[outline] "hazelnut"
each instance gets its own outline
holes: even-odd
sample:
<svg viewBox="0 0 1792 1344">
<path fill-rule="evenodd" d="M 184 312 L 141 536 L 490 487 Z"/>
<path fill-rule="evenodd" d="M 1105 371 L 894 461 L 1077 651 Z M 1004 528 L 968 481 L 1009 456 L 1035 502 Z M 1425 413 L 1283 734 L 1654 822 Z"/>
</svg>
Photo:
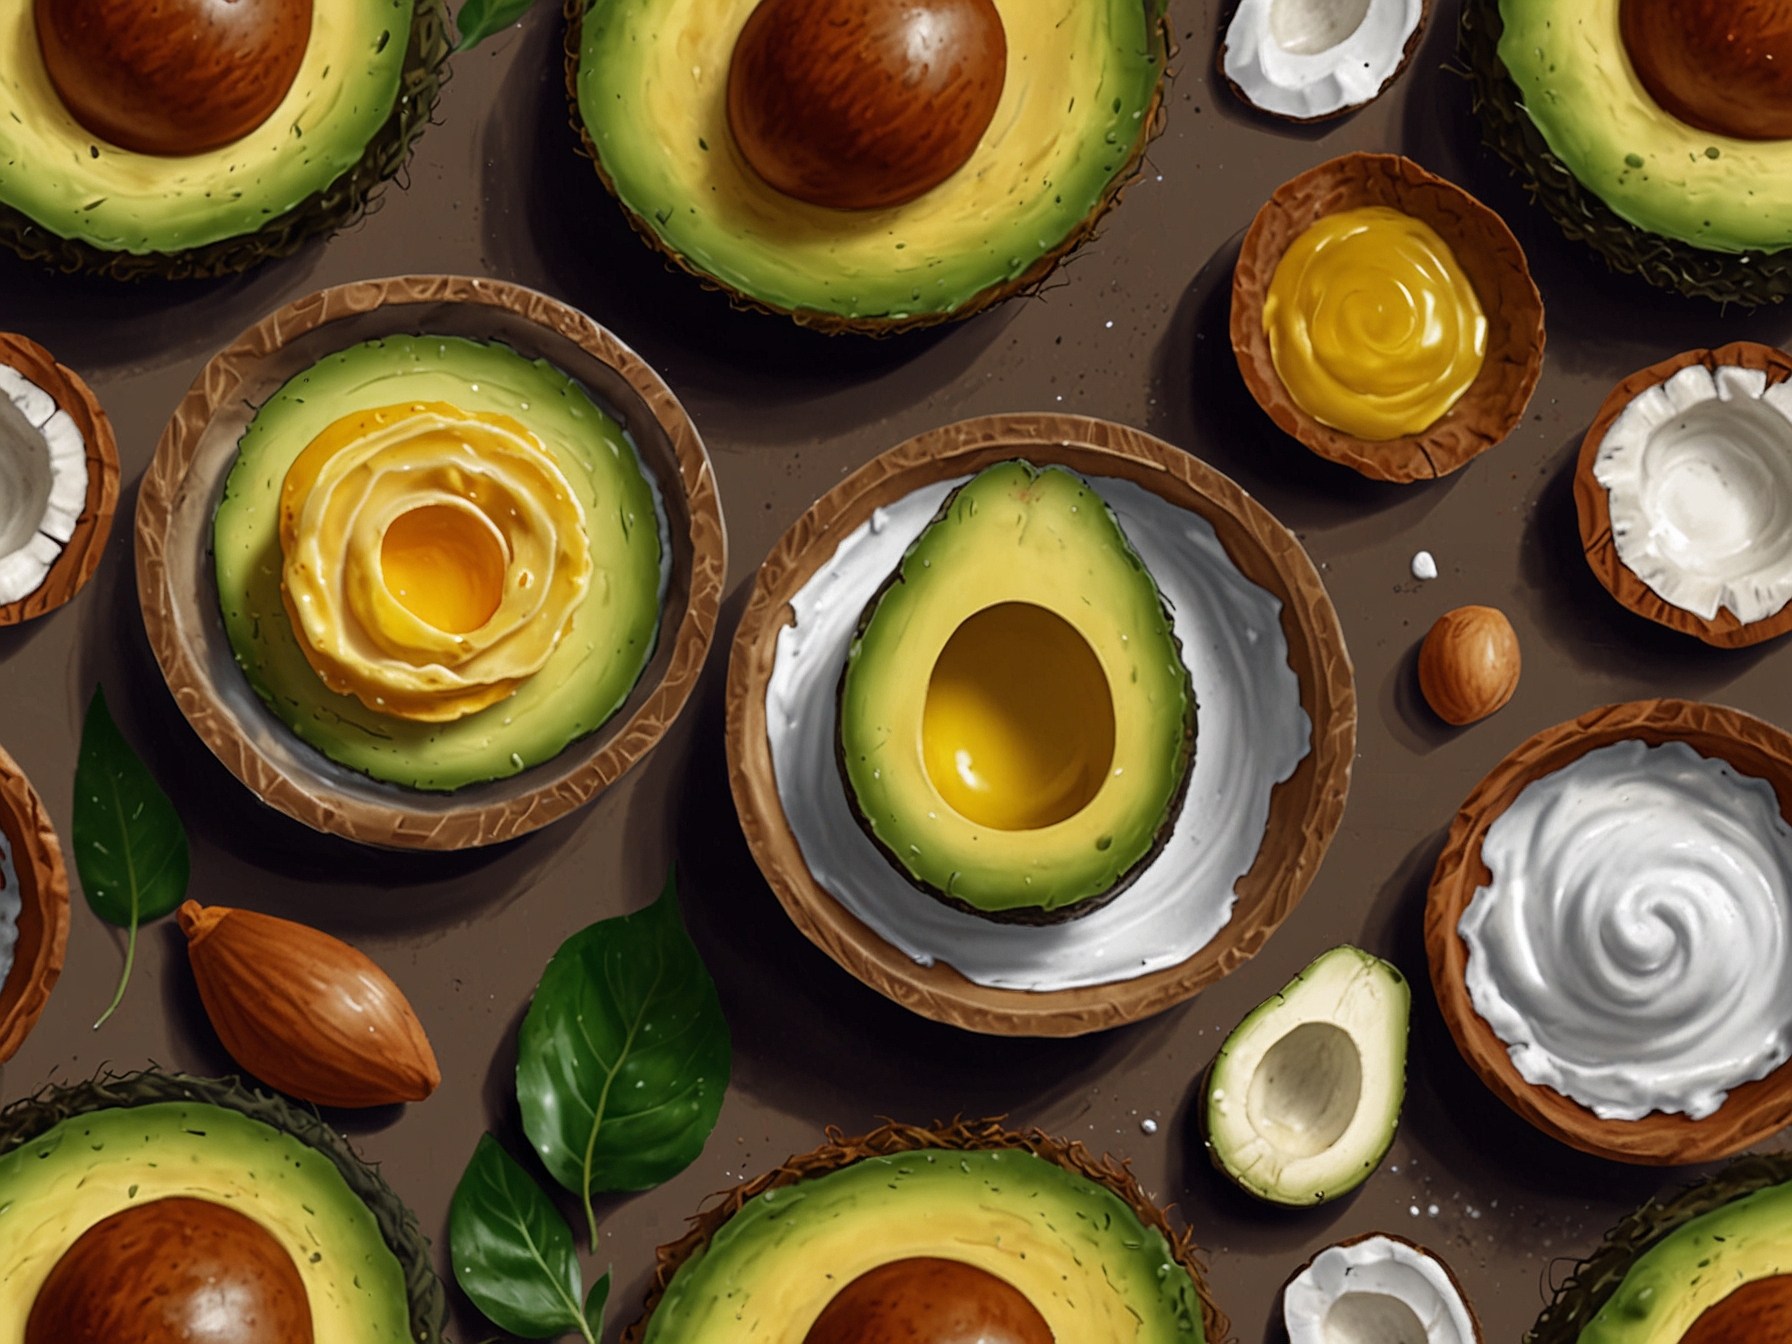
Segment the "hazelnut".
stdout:
<svg viewBox="0 0 1792 1344">
<path fill-rule="evenodd" d="M 1431 708 L 1446 722 L 1460 726 L 1480 720 L 1504 706 L 1516 690 L 1521 670 L 1520 648 L 1513 628 L 1503 612 L 1487 606 L 1464 606 L 1448 612 L 1433 625 L 1421 647 L 1418 662 L 1419 687 Z"/>
</svg>

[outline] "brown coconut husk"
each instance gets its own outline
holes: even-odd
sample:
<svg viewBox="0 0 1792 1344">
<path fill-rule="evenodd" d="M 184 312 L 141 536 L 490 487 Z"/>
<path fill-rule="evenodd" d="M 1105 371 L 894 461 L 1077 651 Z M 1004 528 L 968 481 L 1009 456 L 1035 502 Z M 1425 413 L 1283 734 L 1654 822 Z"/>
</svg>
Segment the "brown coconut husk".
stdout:
<svg viewBox="0 0 1792 1344">
<path fill-rule="evenodd" d="M 117 502 L 120 472 L 115 434 L 109 419 L 92 390 L 80 376 L 57 362 L 45 348 L 21 334 L 0 333 L 0 363 L 11 367 L 47 393 L 71 417 L 84 439 L 88 478 L 86 500 L 71 537 L 38 588 L 20 600 L 0 606 L 0 627 L 16 624 L 52 611 L 72 600 L 96 570 L 108 540 Z"/>
<path fill-rule="evenodd" d="M 1231 340 L 1241 373 L 1254 398 L 1278 426 L 1319 455 L 1378 480 L 1406 483 L 1449 475 L 1504 438 L 1519 424 L 1540 375 L 1545 339 L 1542 302 L 1519 244 L 1500 217 L 1465 191 L 1399 155 L 1352 153 L 1319 165 L 1282 185 L 1259 211 L 1245 237 L 1234 274 L 1230 322 Z M 1487 350 L 1480 373 L 1454 406 L 1421 434 L 1383 441 L 1363 440 L 1319 423 L 1293 400 L 1275 369 L 1261 311 L 1274 273 L 1288 247 L 1317 220 L 1331 214 L 1367 206 L 1389 206 L 1428 223 L 1450 246 L 1480 300 L 1488 322 Z"/>
<path fill-rule="evenodd" d="M 1372 95 L 1359 101 L 1316 116 L 1299 117 L 1273 111 L 1258 104 L 1226 72 L 1229 31 L 1239 5 L 1239 0 L 1231 0 L 1223 9 L 1218 29 L 1220 35 L 1215 57 L 1215 72 L 1239 101 L 1260 114 L 1288 124 L 1311 125 L 1346 117 L 1380 98 L 1405 72 L 1417 53 L 1431 15 L 1431 0 L 1424 0 L 1418 22 L 1406 41 L 1399 62 Z"/>
<path fill-rule="evenodd" d="M 1792 602 L 1762 620 L 1745 623 L 1724 606 L 1709 620 L 1662 598 L 1622 562 L 1613 537 L 1608 492 L 1594 476 L 1594 463 L 1608 430 L 1634 398 L 1696 363 L 1713 371 L 1728 365 L 1765 372 L 1770 387 L 1792 376 L 1792 356 L 1775 347 L 1741 340 L 1713 350 L 1699 349 L 1683 352 L 1633 374 L 1616 385 L 1607 396 L 1582 443 L 1574 480 L 1574 495 L 1583 550 L 1595 577 L 1624 606 L 1637 614 L 1718 647 L 1738 649 L 1792 631 Z"/>
<path fill-rule="evenodd" d="M 795 924 L 808 938 L 868 986 L 924 1016 L 993 1035 L 1071 1036 L 1137 1021 L 1183 1001 L 1253 957 L 1300 900 L 1341 820 L 1354 750 L 1357 711 L 1353 675 L 1337 615 L 1311 561 L 1295 537 L 1233 481 L 1188 454 L 1135 428 L 1075 415 L 1029 414 L 983 417 L 933 430 L 886 452 L 836 486 L 791 527 L 761 566 L 732 648 L 727 686 L 727 741 L 731 787 L 747 840 L 765 877 Z M 777 635 L 793 618 L 789 600 L 871 512 L 929 484 L 1017 458 L 1091 475 L 1122 477 L 1210 521 L 1240 572 L 1282 599 L 1281 625 L 1312 729 L 1310 749 L 1291 777 L 1274 788 L 1264 839 L 1251 870 L 1238 882 L 1232 918 L 1208 945 L 1178 966 L 1107 984 L 1041 993 L 976 985 L 942 960 L 923 968 L 846 911 L 810 874 L 779 801 L 766 732 L 765 692 L 776 658 Z"/>
<path fill-rule="evenodd" d="M 1456 930 L 1476 889 L 1492 881 L 1480 849 L 1488 829 L 1527 785 L 1599 747 L 1637 738 L 1653 746 L 1678 739 L 1704 756 L 1727 761 L 1741 774 L 1766 780 L 1775 789 L 1783 816 L 1792 817 L 1792 735 L 1765 721 L 1725 706 L 1658 698 L 1609 706 L 1540 732 L 1513 750 L 1472 792 L 1457 814 L 1430 883 L 1425 918 L 1425 937 L 1432 984 L 1446 1022 L 1463 1057 L 1501 1101 L 1545 1133 L 1584 1152 L 1632 1164 L 1664 1166 L 1705 1162 L 1732 1155 L 1774 1134 L 1792 1121 L 1792 1060 L 1760 1080 L 1733 1086 L 1718 1111 L 1701 1120 L 1655 1112 L 1635 1121 L 1605 1120 L 1552 1088 L 1527 1082 L 1515 1069 L 1506 1044 L 1475 1011 L 1465 981 L 1468 948 Z"/>
<path fill-rule="evenodd" d="M 197 734 L 232 773 L 264 802 L 308 826 L 364 844 L 451 851 L 524 836 L 584 804 L 616 780 L 657 742 L 684 706 L 703 667 L 713 635 L 726 571 L 726 539 L 711 466 L 696 427 L 658 373 L 611 333 L 571 306 L 516 284 L 454 276 L 414 276 L 343 284 L 299 299 L 264 319 L 210 361 L 176 409 L 143 482 L 136 512 L 137 578 L 145 627 L 170 690 Z M 208 554 L 215 499 L 253 409 L 287 379 L 323 356 L 366 339 L 407 330 L 505 340 L 531 354 L 550 352 L 619 413 L 660 484 L 671 531 L 672 582 L 663 607 L 658 646 L 629 699 L 609 722 L 541 765 L 505 779 L 432 795 L 377 781 L 335 765 L 296 738 L 245 691 L 218 616 Z"/>
<path fill-rule="evenodd" d="M 594 0 L 564 0 L 564 79 L 571 126 L 579 138 L 581 153 L 593 163 L 598 176 L 636 233 L 671 266 L 694 277 L 706 289 L 723 293 L 735 309 L 787 317 L 800 325 L 832 335 L 853 334 L 882 337 L 965 319 L 1014 296 L 1038 292 L 1064 258 L 1095 237 L 1105 216 L 1119 204 L 1127 189 L 1143 176 L 1145 149 L 1163 130 L 1167 119 L 1164 86 L 1178 48 L 1168 14 L 1147 15 L 1146 38 L 1160 69 L 1158 84 L 1125 164 L 1113 176 L 1099 201 L 1068 235 L 1015 278 L 991 285 L 950 311 L 921 313 L 899 318 L 853 318 L 816 310 L 782 308 L 728 285 L 668 244 L 649 219 L 642 217 L 622 200 L 579 111 L 577 88 L 584 18 Z"/>
<path fill-rule="evenodd" d="M 1466 1310 L 1473 1328 L 1473 1344 L 1485 1344 L 1484 1328 L 1470 1298 L 1461 1281 L 1447 1261 L 1438 1253 L 1423 1245 L 1391 1232 L 1372 1231 L 1339 1241 L 1321 1249 L 1295 1270 L 1284 1282 L 1279 1296 L 1284 1303 L 1287 1288 L 1311 1269 L 1320 1254 L 1327 1250 L 1351 1247 L 1378 1238 L 1401 1244 L 1426 1257 L 1440 1268 Z"/>
<path fill-rule="evenodd" d="M 679 1267 L 706 1247 L 723 1225 L 758 1195 L 845 1168 L 865 1159 L 928 1149 L 956 1151 L 1011 1150 L 1029 1152 L 1113 1193 L 1132 1209 L 1146 1227 L 1158 1231 L 1193 1282 L 1201 1302 L 1206 1344 L 1223 1344 L 1230 1332 L 1230 1321 L 1214 1302 L 1190 1228 L 1174 1229 L 1164 1211 L 1151 1201 L 1127 1163 L 1105 1155 L 1097 1159 L 1081 1142 L 1055 1139 L 1036 1128 L 1026 1131 L 1008 1130 L 996 1118 L 923 1127 L 888 1122 L 867 1134 L 849 1138 L 829 1126 L 826 1143 L 754 1179 L 712 1196 L 715 1202 L 692 1217 L 685 1237 L 656 1249 L 656 1267 L 640 1317 L 622 1332 L 622 1344 L 641 1344 L 651 1318 Z"/>
<path fill-rule="evenodd" d="M 0 990 L 0 1063 L 13 1056 L 37 1021 L 63 969 L 69 923 L 69 889 L 59 841 L 41 800 L 14 759 L 0 747 L 0 829 L 9 844 L 19 882 L 22 905 L 12 965 Z"/>
</svg>

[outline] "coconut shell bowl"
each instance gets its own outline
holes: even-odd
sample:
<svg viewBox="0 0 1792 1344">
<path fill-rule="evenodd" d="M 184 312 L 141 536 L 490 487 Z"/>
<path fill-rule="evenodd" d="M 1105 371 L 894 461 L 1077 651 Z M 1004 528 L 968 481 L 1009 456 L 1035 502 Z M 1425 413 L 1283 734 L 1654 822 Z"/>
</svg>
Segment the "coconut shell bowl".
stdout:
<svg viewBox="0 0 1792 1344">
<path fill-rule="evenodd" d="M 40 1016 L 63 968 L 69 924 L 69 890 L 60 844 L 42 802 L 16 762 L 4 749 L 0 749 L 0 831 L 11 854 L 17 892 L 0 891 L 0 899 L 15 894 L 20 904 L 16 919 L 17 935 L 10 968 L 0 989 L 0 1062 L 13 1056 Z"/>
<path fill-rule="evenodd" d="M 1425 937 L 1432 984 L 1445 1020 L 1462 1056 L 1501 1101 L 1546 1134 L 1581 1151 L 1631 1164 L 1663 1166 L 1706 1162 L 1732 1155 L 1773 1135 L 1792 1120 L 1792 1061 L 1756 1080 L 1730 1086 L 1720 1107 L 1701 1119 L 1654 1109 L 1639 1119 L 1606 1119 L 1552 1087 L 1527 1081 L 1514 1063 L 1507 1045 L 1476 1009 L 1466 982 L 1470 950 L 1458 927 L 1476 891 L 1494 879 L 1481 851 L 1490 829 L 1528 786 L 1600 748 L 1636 739 L 1651 746 L 1683 742 L 1701 757 L 1729 764 L 1737 774 L 1771 784 L 1782 817 L 1792 817 L 1792 735 L 1740 711 L 1704 703 L 1663 699 L 1606 706 L 1538 733 L 1514 749 L 1474 790 L 1458 812 L 1430 883 L 1425 918 Z"/>
<path fill-rule="evenodd" d="M 1319 165 L 1282 185 L 1260 209 L 1245 236 L 1234 274 L 1230 315 L 1231 340 L 1240 371 L 1253 397 L 1277 426 L 1318 455 L 1377 480 L 1407 484 L 1453 473 L 1507 436 L 1519 423 L 1540 375 L 1545 337 L 1542 302 L 1519 244 L 1498 215 L 1462 189 L 1398 155 L 1352 153 Z M 1317 221 L 1332 214 L 1372 206 L 1389 207 L 1426 223 L 1448 244 L 1478 298 L 1487 322 L 1485 358 L 1472 383 L 1449 409 L 1420 433 L 1386 440 L 1363 439 L 1321 423 L 1295 402 L 1276 369 L 1263 319 L 1264 302 L 1280 261 L 1291 245 Z"/>
<path fill-rule="evenodd" d="M 238 779 L 270 806 L 316 830 L 387 848 L 452 850 L 524 836 L 589 801 L 650 750 L 683 707 L 703 665 L 714 629 L 726 564 L 724 527 L 709 461 L 696 429 L 668 387 L 641 358 L 585 315 L 540 293 L 507 283 L 451 276 L 412 276 L 342 285 L 307 296 L 270 315 L 207 363 L 166 427 L 142 487 L 136 518 L 136 566 L 145 627 L 168 686 L 196 733 Z M 301 740 L 264 703 L 237 664 L 221 611 L 212 547 L 212 523 L 244 433 L 260 406 L 296 375 L 328 356 L 372 340 L 405 335 L 452 337 L 499 343 L 529 360 L 544 361 L 571 378 L 623 427 L 658 489 L 669 547 L 655 646 L 626 700 L 606 721 L 550 758 L 502 778 L 433 793 L 383 781 L 333 761 Z"/>
<path fill-rule="evenodd" d="M 1356 708 L 1353 674 L 1336 614 L 1311 562 L 1296 538 L 1232 481 L 1193 457 L 1138 430 L 1086 417 L 1041 414 L 984 417 L 929 431 L 885 453 L 840 483 L 806 512 L 774 548 L 758 573 L 732 649 L 727 689 L 727 744 L 732 790 L 747 839 L 762 872 L 793 922 L 810 940 L 866 985 L 922 1015 L 970 1030 L 1002 1035 L 1071 1036 L 1133 1022 L 1183 1001 L 1252 957 L 1304 894 L 1341 818 L 1354 748 Z M 794 603 L 823 568 L 883 530 L 893 508 L 996 464 L 1017 460 L 1065 467 L 1108 493 L 1133 490 L 1136 501 L 1174 516 L 1177 536 L 1210 525 L 1222 563 L 1265 597 L 1287 649 L 1274 673 L 1305 717 L 1305 749 L 1286 776 L 1262 781 L 1266 821 L 1214 823 L 1236 833 L 1236 878 L 1210 884 L 1235 901 L 1203 943 L 1157 964 L 1088 962 L 1085 942 L 1049 940 L 1107 917 L 1137 921 L 1128 899 L 1149 900 L 1152 918 L 1177 917 L 1213 894 L 1172 864 L 1158 893 L 1142 897 L 1143 878 L 1095 914 L 1042 928 L 999 923 L 950 910 L 906 882 L 853 823 L 831 751 L 787 776 L 804 810 L 826 819 L 835 801 L 842 810 L 838 823 L 821 822 L 828 837 L 849 834 L 854 846 L 805 860 L 817 822 L 793 818 L 781 797 L 769 726 L 783 634 L 801 632 Z M 990 952 L 994 960 L 1035 957 L 1046 947 L 1078 972 L 1054 983 L 1026 985 L 974 968 L 975 981 L 949 962 Z M 917 908 L 933 913 L 915 918 L 962 922 L 926 930 L 945 944 L 925 962 L 897 943 L 910 932 L 901 926 Z M 802 693 L 796 714 L 827 716 L 813 736 L 831 741 L 837 711 L 832 689 L 818 684 Z M 839 865 L 863 918 L 811 871 L 810 862 Z M 1197 732 L 1193 770 L 1200 770 L 1203 731 L 1215 761 L 1223 734 L 1198 683 L 1197 698 L 1211 715 Z M 1256 721 L 1240 710 L 1235 733 L 1246 741 Z M 811 669 L 830 667 L 823 647 L 808 655 Z M 829 598 L 857 612 L 860 602 Z"/>
</svg>

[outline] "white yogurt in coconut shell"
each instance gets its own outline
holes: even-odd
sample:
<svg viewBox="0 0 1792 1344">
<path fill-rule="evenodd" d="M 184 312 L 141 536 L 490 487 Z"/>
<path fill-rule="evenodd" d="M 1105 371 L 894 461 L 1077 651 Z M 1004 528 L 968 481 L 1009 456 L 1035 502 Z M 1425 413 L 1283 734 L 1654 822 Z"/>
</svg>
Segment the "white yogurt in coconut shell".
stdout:
<svg viewBox="0 0 1792 1344">
<path fill-rule="evenodd" d="M 0 364 L 0 485 L 0 606 L 21 600 L 39 588 L 75 532 L 89 491 L 86 443 L 74 420 L 43 390 L 9 365 Z"/>
</svg>

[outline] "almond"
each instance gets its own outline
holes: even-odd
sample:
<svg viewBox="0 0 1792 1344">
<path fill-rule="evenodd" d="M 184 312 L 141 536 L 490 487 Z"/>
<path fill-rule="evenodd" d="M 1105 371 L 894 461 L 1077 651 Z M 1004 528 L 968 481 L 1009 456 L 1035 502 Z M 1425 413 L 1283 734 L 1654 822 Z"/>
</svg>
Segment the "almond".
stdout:
<svg viewBox="0 0 1792 1344">
<path fill-rule="evenodd" d="M 378 965 L 350 945 L 308 926 L 246 910 L 202 906 L 189 899 L 177 912 L 205 1010 L 228 1053 L 253 1075 L 291 1096 L 325 1106 L 364 1107 L 423 1100 L 440 1084 L 440 1072 L 427 1036 L 405 996 Z"/>
<path fill-rule="evenodd" d="M 1521 670 L 1521 655 L 1516 635 L 1505 614 L 1492 607 L 1466 606 L 1449 611 L 1434 624 L 1424 640 L 1417 664 L 1421 690 L 1430 707 L 1446 722 L 1460 726 L 1482 719 L 1505 705 L 1516 690 Z"/>
</svg>

